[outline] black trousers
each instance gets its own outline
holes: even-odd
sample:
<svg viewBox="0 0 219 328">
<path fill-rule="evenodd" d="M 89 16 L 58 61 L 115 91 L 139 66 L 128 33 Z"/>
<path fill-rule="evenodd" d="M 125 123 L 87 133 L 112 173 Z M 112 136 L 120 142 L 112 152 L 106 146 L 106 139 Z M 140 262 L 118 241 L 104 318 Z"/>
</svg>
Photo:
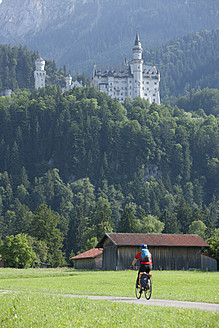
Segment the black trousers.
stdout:
<svg viewBox="0 0 219 328">
<path fill-rule="evenodd" d="M 152 265 L 145 264 L 141 264 L 138 272 L 138 278 L 137 276 L 136 286 L 138 285 L 139 277 L 140 272 L 146 272 L 148 274 L 152 269 Z"/>
</svg>

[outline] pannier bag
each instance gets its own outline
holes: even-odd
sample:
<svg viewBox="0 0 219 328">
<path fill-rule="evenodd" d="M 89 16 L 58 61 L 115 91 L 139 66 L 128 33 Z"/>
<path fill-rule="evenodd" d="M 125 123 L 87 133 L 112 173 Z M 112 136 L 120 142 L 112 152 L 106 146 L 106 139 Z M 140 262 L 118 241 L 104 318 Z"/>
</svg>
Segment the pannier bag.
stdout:
<svg viewBox="0 0 219 328">
<path fill-rule="evenodd" d="M 148 280 L 147 273 L 143 272 L 142 271 L 139 275 L 139 285 L 142 287 L 146 287 L 147 283 L 147 278 Z"/>
</svg>

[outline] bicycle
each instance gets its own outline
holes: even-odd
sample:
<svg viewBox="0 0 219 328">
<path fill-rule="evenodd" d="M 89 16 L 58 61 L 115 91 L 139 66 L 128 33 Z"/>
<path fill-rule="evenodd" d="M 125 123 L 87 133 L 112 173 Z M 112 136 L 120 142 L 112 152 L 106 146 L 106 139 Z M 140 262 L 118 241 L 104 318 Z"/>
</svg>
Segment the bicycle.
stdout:
<svg viewBox="0 0 219 328">
<path fill-rule="evenodd" d="M 148 301 L 151 297 L 152 291 L 152 282 L 151 278 L 152 276 L 151 274 L 147 274 L 147 283 L 145 287 L 140 286 L 138 283 L 139 282 L 136 282 L 136 286 L 135 291 L 137 299 L 140 299 L 143 292 L 144 292 L 145 296 L 145 297 Z"/>
</svg>

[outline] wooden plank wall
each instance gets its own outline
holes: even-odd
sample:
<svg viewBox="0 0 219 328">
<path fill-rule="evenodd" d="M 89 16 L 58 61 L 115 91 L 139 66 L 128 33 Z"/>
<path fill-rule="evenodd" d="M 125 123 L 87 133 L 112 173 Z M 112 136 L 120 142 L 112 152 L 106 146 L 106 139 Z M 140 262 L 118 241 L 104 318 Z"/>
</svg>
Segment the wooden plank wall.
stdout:
<svg viewBox="0 0 219 328">
<path fill-rule="evenodd" d="M 102 256 L 99 256 L 95 258 L 81 259 L 75 260 L 75 264 L 74 265 L 75 269 L 79 269 L 96 270 L 101 270 L 102 268 Z"/>
<path fill-rule="evenodd" d="M 198 247 L 150 247 L 150 250 L 152 254 L 153 264 L 153 269 L 156 270 L 162 270 L 160 269 L 169 270 L 187 270 L 191 268 L 201 269 L 201 249 Z"/>
<path fill-rule="evenodd" d="M 117 247 L 112 245 L 113 246 L 108 245 L 110 246 L 104 246 L 103 255 L 103 270 L 117 270 Z"/>
<path fill-rule="evenodd" d="M 151 252 L 152 256 L 153 270 L 182 270 L 197 269 L 201 269 L 201 249 L 198 247 L 158 247 L 149 247 L 149 251 Z M 140 251 L 140 247 L 122 246 L 117 247 L 111 243 L 107 243 L 104 245 L 103 258 L 103 270 L 125 270 L 129 269 L 136 254 Z M 138 265 L 141 263 L 137 263 Z"/>
</svg>

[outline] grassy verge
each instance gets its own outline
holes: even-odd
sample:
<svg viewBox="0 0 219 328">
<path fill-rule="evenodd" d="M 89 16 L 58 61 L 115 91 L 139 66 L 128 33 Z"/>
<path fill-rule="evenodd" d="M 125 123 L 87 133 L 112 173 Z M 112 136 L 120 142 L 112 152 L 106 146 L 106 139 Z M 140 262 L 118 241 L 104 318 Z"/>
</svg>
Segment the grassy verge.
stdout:
<svg viewBox="0 0 219 328">
<path fill-rule="evenodd" d="M 134 290 L 137 271 L 128 271 L 112 272 L 78 271 L 70 269 L 31 269 L 27 270 L 5 269 L 0 269 L 0 289 L 3 289 L 61 294 L 61 293 L 81 295 L 95 295 L 118 296 L 135 297 Z M 152 298 L 190 301 L 219 303 L 219 273 L 194 272 L 164 271 L 153 271 L 152 274 L 153 287 Z"/>
<path fill-rule="evenodd" d="M 119 303 L 114 303 L 106 301 L 93 301 L 85 299 L 75 299 L 68 297 L 54 296 L 50 296 L 42 294 L 20 292 L 18 293 L 7 293 L 9 294 L 0 293 L 0 327 L 20 327 L 24 328 L 35 327 L 92 327 L 120 327 L 124 328 L 129 327 L 166 328 L 175 327 L 180 328 L 197 327 L 201 328 L 218 327 L 219 317 L 219 312 L 210 312 L 191 309 L 166 308 L 153 306 L 145 307 L 139 305 Z"/>
</svg>

